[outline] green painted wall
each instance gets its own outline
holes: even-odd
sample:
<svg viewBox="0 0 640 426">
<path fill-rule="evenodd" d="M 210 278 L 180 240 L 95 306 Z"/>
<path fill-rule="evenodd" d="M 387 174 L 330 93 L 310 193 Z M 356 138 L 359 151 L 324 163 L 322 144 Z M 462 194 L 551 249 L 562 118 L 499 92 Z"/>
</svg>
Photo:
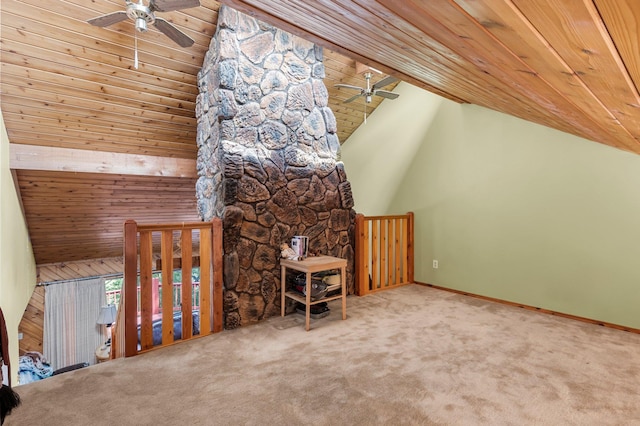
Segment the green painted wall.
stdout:
<svg viewBox="0 0 640 426">
<path fill-rule="evenodd" d="M 9 166 L 9 142 L 0 110 L 0 304 L 7 323 L 12 371 L 12 384 L 17 384 L 18 356 L 18 327 L 31 296 L 36 283 L 36 267 L 28 232 L 18 199 Z"/>
<path fill-rule="evenodd" d="M 396 133 L 403 134 L 411 127 L 423 127 L 425 121 L 431 124 L 422 132 L 408 131 L 413 135 L 407 146 L 378 141 L 377 133 L 363 131 L 354 136 L 360 145 L 365 140 L 381 151 L 385 145 L 387 158 L 406 151 L 414 152 L 409 165 L 372 169 L 353 159 L 361 154 L 347 150 L 353 136 L 345 143 L 342 158 L 353 187 L 357 211 L 361 205 L 370 208 L 371 189 L 361 190 L 368 179 L 388 177 L 398 183 L 385 188 L 385 193 L 393 194 L 386 208 L 365 214 L 386 214 L 413 211 L 416 215 L 416 280 L 437 285 L 640 329 L 640 193 L 636 187 L 640 180 L 640 156 L 622 151 L 476 106 L 456 104 L 427 93 L 427 105 L 413 104 L 411 120 L 414 124 L 393 125 Z M 404 91 L 425 92 L 404 84 L 398 103 L 410 102 L 414 98 L 404 95 Z M 439 269 L 432 269 L 432 258 L 439 261 Z M 391 107 L 393 102 L 385 101 L 385 107 Z M 433 102 L 439 102 L 434 115 Z"/>
</svg>

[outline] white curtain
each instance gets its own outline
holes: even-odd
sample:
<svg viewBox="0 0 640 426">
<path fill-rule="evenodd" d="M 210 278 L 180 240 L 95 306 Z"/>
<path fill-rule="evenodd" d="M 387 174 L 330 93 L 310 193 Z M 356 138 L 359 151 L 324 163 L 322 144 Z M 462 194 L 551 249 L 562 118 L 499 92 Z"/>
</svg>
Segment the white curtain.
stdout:
<svg viewBox="0 0 640 426">
<path fill-rule="evenodd" d="M 44 355 L 54 370 L 78 363 L 85 362 L 95 364 L 95 349 L 105 341 L 102 327 L 96 323 L 101 306 L 106 303 L 105 284 L 103 278 L 96 279 L 72 281 L 47 285 L 45 289 L 45 308 L 43 349 Z"/>
</svg>

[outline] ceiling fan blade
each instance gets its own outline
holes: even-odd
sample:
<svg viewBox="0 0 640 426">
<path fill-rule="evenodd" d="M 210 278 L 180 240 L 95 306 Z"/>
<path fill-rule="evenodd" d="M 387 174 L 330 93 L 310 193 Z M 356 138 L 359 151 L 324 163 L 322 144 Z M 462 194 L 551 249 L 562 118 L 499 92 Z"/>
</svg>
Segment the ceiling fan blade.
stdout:
<svg viewBox="0 0 640 426">
<path fill-rule="evenodd" d="M 357 90 L 362 91 L 364 91 L 364 89 L 360 87 L 346 84 L 335 84 L 334 87 L 339 88 L 344 88 Z"/>
<path fill-rule="evenodd" d="M 119 11 L 99 16 L 95 18 L 86 21 L 92 25 L 100 27 L 104 27 L 126 20 L 128 17 L 126 11 Z"/>
<path fill-rule="evenodd" d="M 154 26 L 160 31 L 172 40 L 182 47 L 189 47 L 194 44 L 194 40 L 164 19 L 156 17 L 155 19 Z"/>
<path fill-rule="evenodd" d="M 362 96 L 362 93 L 354 96 L 353 96 L 350 98 L 344 101 L 343 103 L 348 103 L 352 102 L 358 98 Z"/>
<path fill-rule="evenodd" d="M 151 0 L 149 7 L 151 11 L 165 12 L 178 10 L 196 7 L 200 6 L 199 0 Z"/>
<path fill-rule="evenodd" d="M 396 77 L 391 76 L 387 76 L 373 85 L 371 90 L 375 90 L 377 89 L 393 83 L 398 80 Z"/>
<path fill-rule="evenodd" d="M 399 94 L 383 90 L 378 90 L 374 91 L 374 94 L 388 99 L 395 99 L 399 97 Z"/>
</svg>

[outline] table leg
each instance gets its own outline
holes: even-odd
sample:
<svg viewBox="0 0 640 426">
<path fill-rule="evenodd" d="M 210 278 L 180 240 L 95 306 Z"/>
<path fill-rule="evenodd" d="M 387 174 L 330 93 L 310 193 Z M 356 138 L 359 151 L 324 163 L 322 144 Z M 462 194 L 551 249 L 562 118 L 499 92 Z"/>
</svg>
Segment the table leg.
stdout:
<svg viewBox="0 0 640 426">
<path fill-rule="evenodd" d="M 281 265 L 281 316 L 285 316 L 285 302 L 286 282 L 286 267 L 283 265 Z"/>
<path fill-rule="evenodd" d="M 310 331 L 310 313 L 311 291 L 311 273 L 307 271 L 306 276 L 306 302 L 305 323 L 306 331 Z"/>
<path fill-rule="evenodd" d="M 347 294 L 346 287 L 346 267 L 341 267 L 341 276 L 342 298 L 342 319 L 346 321 L 346 298 Z"/>
</svg>

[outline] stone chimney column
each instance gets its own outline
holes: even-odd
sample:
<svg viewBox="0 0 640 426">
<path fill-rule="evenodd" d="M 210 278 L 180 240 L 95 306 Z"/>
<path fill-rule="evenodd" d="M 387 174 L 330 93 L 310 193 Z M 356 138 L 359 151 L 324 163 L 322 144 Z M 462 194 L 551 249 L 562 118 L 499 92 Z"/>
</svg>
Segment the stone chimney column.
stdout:
<svg viewBox="0 0 640 426">
<path fill-rule="evenodd" d="M 252 18 L 223 5 L 219 10 L 218 26 L 198 78 L 199 88 L 196 109 L 198 124 L 198 179 L 196 189 L 200 217 L 205 221 L 217 216 L 223 219 L 225 328 L 231 328 L 255 322 L 280 313 L 280 245 L 295 235 L 309 236 L 311 253 L 337 256 L 348 259 L 347 287 L 353 292 L 355 214 L 350 186 L 342 163 L 335 160 L 340 146 L 334 114 L 327 106 L 328 94 L 323 82 L 324 70 L 322 49 L 316 45 Z"/>
</svg>

